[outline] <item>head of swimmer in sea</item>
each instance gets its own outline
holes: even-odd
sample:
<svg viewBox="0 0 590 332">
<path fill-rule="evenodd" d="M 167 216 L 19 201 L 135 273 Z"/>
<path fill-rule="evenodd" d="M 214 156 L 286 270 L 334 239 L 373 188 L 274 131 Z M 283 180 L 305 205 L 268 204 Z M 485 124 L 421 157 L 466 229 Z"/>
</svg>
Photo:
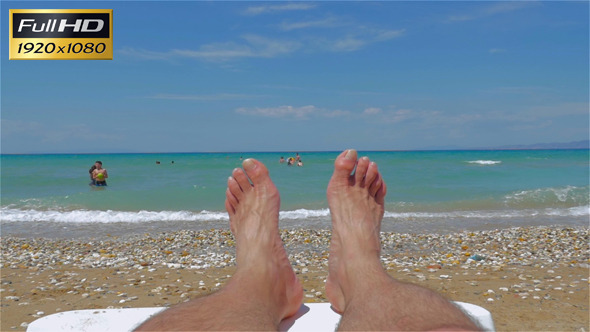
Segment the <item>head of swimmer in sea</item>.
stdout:
<svg viewBox="0 0 590 332">
<path fill-rule="evenodd" d="M 95 163 L 96 169 L 101 169 L 102 167 L 102 162 L 100 161 L 96 161 Z"/>
</svg>

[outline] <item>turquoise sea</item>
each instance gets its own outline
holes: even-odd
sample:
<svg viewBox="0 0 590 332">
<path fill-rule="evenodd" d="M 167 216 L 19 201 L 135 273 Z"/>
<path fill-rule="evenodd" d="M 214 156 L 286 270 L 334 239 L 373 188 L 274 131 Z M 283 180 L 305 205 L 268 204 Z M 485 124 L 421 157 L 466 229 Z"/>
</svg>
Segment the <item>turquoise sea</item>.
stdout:
<svg viewBox="0 0 590 332">
<path fill-rule="evenodd" d="M 227 179 L 233 168 L 241 166 L 240 158 L 257 158 L 266 164 L 281 194 L 280 228 L 330 228 L 330 221 L 325 191 L 337 152 L 299 152 L 305 165 L 300 167 L 277 163 L 280 157 L 294 156 L 295 152 L 275 153 L 242 153 L 117 154 L 1 155 L 1 234 L 34 237 L 78 238 L 136 234 L 184 229 L 228 228 L 228 218 L 224 208 L 224 195 Z M 358 152 L 376 161 L 388 186 L 383 230 L 405 232 L 444 232 L 468 229 L 484 229 L 531 225 L 588 225 L 590 215 L 589 150 L 508 150 L 504 151 L 424 151 Z M 101 160 L 109 173 L 108 188 L 89 187 L 88 170 L 95 160 Z"/>
</svg>

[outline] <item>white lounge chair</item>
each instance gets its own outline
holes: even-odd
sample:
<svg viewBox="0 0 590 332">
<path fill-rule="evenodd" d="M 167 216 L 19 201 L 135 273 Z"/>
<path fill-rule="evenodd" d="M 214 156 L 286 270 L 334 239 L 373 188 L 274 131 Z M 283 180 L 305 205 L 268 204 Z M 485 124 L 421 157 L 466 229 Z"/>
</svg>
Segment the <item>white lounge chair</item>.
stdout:
<svg viewBox="0 0 590 332">
<path fill-rule="evenodd" d="M 74 310 L 52 314 L 38 319 L 29 324 L 26 332 L 126 332 L 131 331 L 152 316 L 166 309 L 166 307 L 149 307 L 145 308 L 105 309 Z M 335 331 L 341 316 L 332 310 L 329 303 L 304 303 L 296 315 L 281 322 L 280 331 Z M 453 302 L 466 313 L 486 331 L 495 331 L 494 325 L 491 314 L 488 310 L 476 305 L 460 302 Z"/>
</svg>

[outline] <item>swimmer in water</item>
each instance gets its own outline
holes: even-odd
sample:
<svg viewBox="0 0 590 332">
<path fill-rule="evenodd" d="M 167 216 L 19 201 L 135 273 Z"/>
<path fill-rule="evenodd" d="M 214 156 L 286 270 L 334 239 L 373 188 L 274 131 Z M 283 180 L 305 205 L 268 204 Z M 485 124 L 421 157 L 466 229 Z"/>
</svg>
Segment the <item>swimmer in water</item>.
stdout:
<svg viewBox="0 0 590 332">
<path fill-rule="evenodd" d="M 96 168 L 92 173 L 92 177 L 95 182 L 96 187 L 97 186 L 107 186 L 106 179 L 107 177 L 108 179 L 108 173 L 106 169 L 102 168 L 102 162 L 100 161 L 96 161 L 95 166 L 96 164 Z"/>
</svg>

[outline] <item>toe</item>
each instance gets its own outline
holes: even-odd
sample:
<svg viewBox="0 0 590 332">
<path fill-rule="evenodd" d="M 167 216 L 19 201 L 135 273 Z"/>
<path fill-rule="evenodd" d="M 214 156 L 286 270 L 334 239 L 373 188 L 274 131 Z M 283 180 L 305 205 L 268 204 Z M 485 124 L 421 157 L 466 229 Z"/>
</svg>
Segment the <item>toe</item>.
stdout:
<svg viewBox="0 0 590 332">
<path fill-rule="evenodd" d="M 349 177 L 354 169 L 356 165 L 357 159 L 357 151 L 353 149 L 348 149 L 343 152 L 336 158 L 335 162 L 335 166 L 333 176 L 333 178 L 342 178 L 348 180 Z"/>
<path fill-rule="evenodd" d="M 355 172 L 355 183 L 360 184 L 358 185 L 364 186 L 365 184 L 365 179 L 369 165 L 370 162 L 368 157 L 361 157 L 358 161 Z M 367 187 L 371 183 L 366 183 Z"/>
<path fill-rule="evenodd" d="M 229 188 L 227 188 L 226 193 L 226 203 L 228 203 L 231 205 L 232 209 L 232 211 L 228 210 L 228 213 L 233 213 L 231 214 L 235 213 L 236 208 L 238 205 L 238 200 L 234 195 Z"/>
<path fill-rule="evenodd" d="M 226 210 L 228 213 L 230 217 L 230 218 L 235 214 L 235 210 L 234 205 L 230 201 L 229 195 L 228 197 L 227 195 L 225 202 L 225 206 Z"/>
<path fill-rule="evenodd" d="M 236 234 L 235 221 L 234 223 L 235 215 L 235 211 L 229 200 L 226 199 L 225 204 L 226 210 L 228 211 L 229 217 L 229 222 L 230 230 L 234 235 Z"/>
<path fill-rule="evenodd" d="M 375 195 L 375 200 L 378 204 L 383 205 L 385 204 L 385 198 L 387 191 L 387 187 L 385 182 L 380 176 L 380 183 L 381 183 L 380 187 L 377 191 Z"/>
<path fill-rule="evenodd" d="M 249 191 L 251 188 L 251 184 L 247 176 L 243 170 L 238 168 L 237 168 L 233 170 L 232 175 L 232 176 L 235 180 L 239 186 L 241 191 L 244 192 Z M 236 198 L 240 199 L 240 196 L 236 195 Z M 234 191 L 234 195 L 236 194 Z"/>
<path fill-rule="evenodd" d="M 251 181 L 254 186 L 261 185 L 270 179 L 268 170 L 264 164 L 257 160 L 251 158 L 244 160 L 242 165 L 246 174 Z"/>
<path fill-rule="evenodd" d="M 365 176 L 365 186 L 369 188 L 371 188 L 376 180 L 379 178 L 378 168 L 376 163 L 374 162 L 370 162 Z"/>
<path fill-rule="evenodd" d="M 377 176 L 370 185 L 369 188 L 369 193 L 371 197 L 376 197 L 376 196 L 378 192 L 381 188 L 383 183 L 381 178 L 378 174 Z"/>
<path fill-rule="evenodd" d="M 227 188 L 231 195 L 238 201 L 242 198 L 243 194 L 243 191 L 241 187 L 236 178 L 232 176 L 228 178 Z M 238 171 L 241 172 L 241 170 Z M 236 171 L 233 172 L 236 173 Z"/>
</svg>

